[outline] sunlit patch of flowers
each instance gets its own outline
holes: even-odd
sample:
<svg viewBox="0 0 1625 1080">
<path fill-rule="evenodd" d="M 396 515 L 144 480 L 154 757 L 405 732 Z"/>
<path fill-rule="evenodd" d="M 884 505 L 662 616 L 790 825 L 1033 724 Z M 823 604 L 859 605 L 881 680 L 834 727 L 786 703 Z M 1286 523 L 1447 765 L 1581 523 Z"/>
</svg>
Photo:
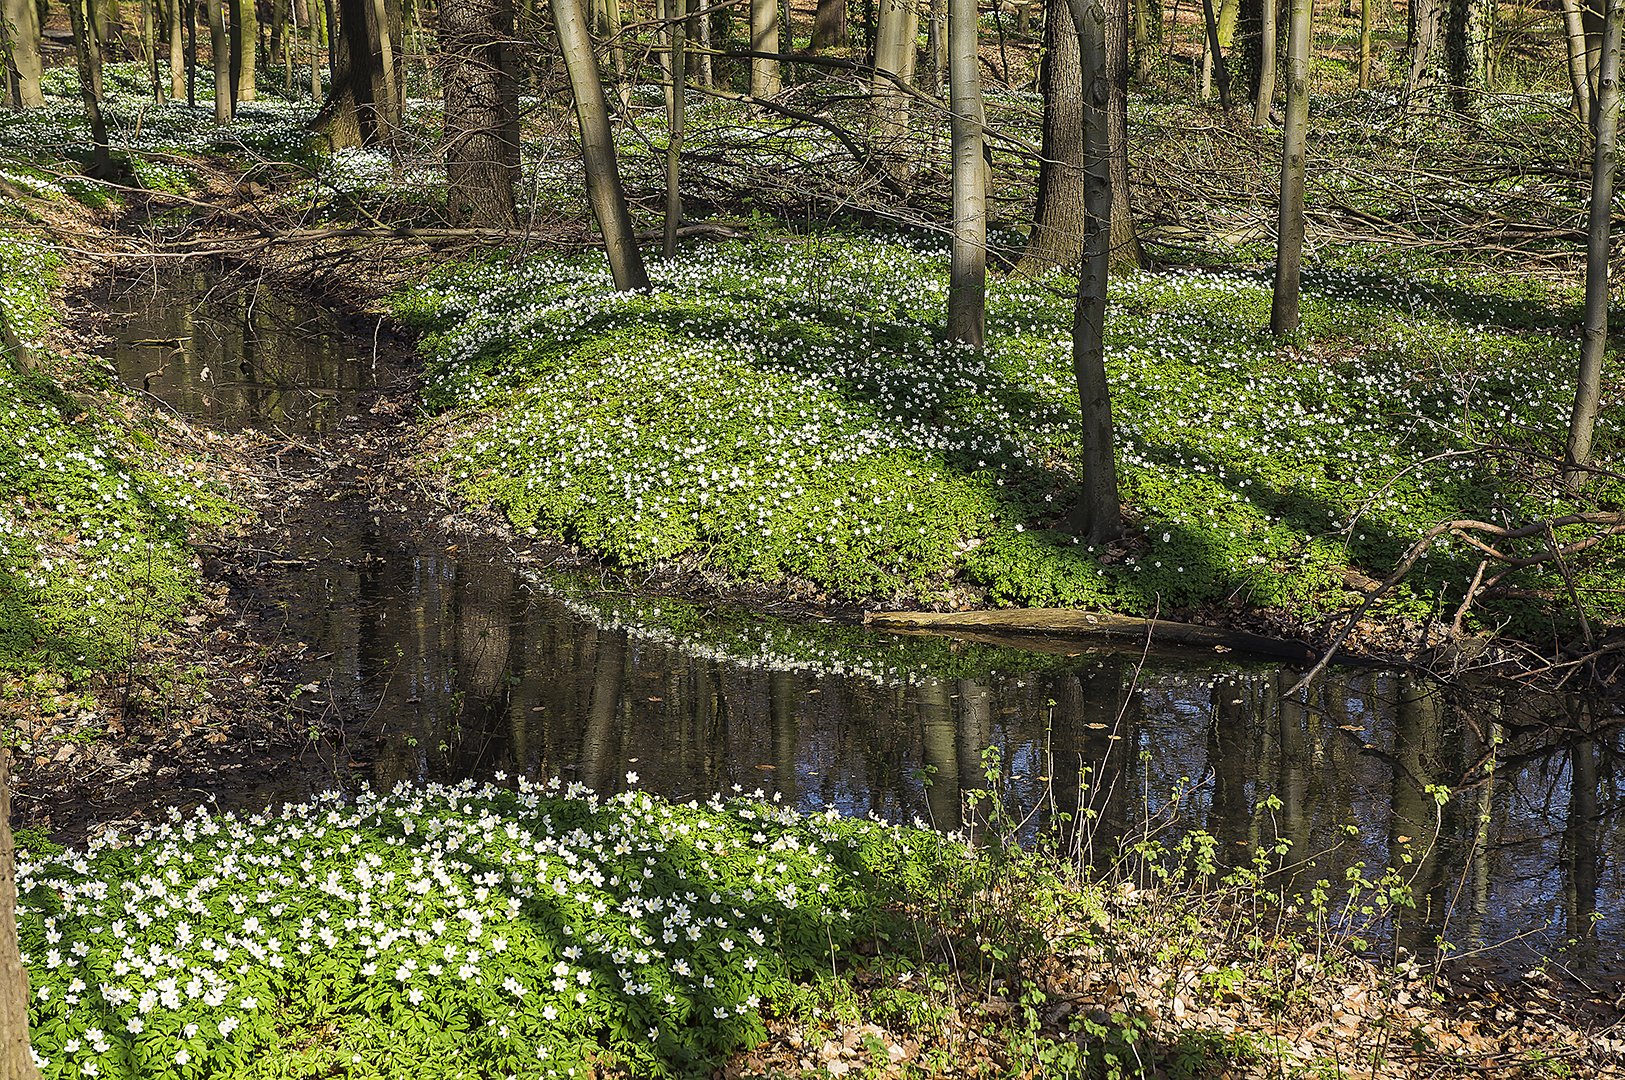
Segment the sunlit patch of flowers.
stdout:
<svg viewBox="0 0 1625 1080">
<path fill-rule="evenodd" d="M 469 783 L 320 798 L 246 818 L 202 812 L 130 835 L 106 835 L 80 851 L 20 859 L 21 939 L 30 973 L 34 1046 L 46 1076 L 215 1075 L 257 1062 L 263 1071 L 460 1077 L 583 1075 L 606 1066 L 641 1076 L 706 1074 L 720 1056 L 761 1036 L 761 1011 L 875 925 L 887 898 L 919 885 L 918 870 L 949 841 L 933 834 L 828 814 L 804 815 L 755 798 L 676 805 L 633 790 L 604 800 L 581 787 L 520 781 L 516 790 Z"/>
<path fill-rule="evenodd" d="M 1233 600 L 1309 611 L 1340 596 L 1344 566 L 1385 570 L 1415 536 L 1438 520 L 1502 506 L 1514 515 L 1548 512 L 1550 496 L 1521 488 L 1501 460 L 1474 449 L 1507 438 L 1555 441 L 1566 416 L 1572 341 L 1557 329 L 1563 301 L 1444 271 L 1401 275 L 1323 270 L 1306 279 L 1304 313 L 1314 359 L 1295 361 L 1265 335 L 1270 285 L 1256 272 L 1141 274 L 1118 278 L 1107 330 L 1122 489 L 1136 525 L 1130 549 L 1104 559 L 1066 535 L 1081 437 L 1070 360 L 1068 282 L 1001 279 L 989 291 L 989 351 L 978 354 L 940 341 L 946 262 L 934 247 L 866 239 L 817 239 L 691 249 L 674 263 L 654 262 L 652 295 L 615 294 L 597 258 L 453 267 L 400 299 L 401 312 L 429 326 L 430 402 L 448 409 L 452 452 L 440 463 L 468 496 L 498 503 L 521 530 L 568 539 L 629 565 L 695 558 L 749 579 L 802 579 L 847 594 L 929 596 L 954 581 L 986 589 L 992 600 L 1146 611 Z M 1467 583 L 1472 553 L 1441 544 L 1418 572 L 1418 598 Z"/>
</svg>

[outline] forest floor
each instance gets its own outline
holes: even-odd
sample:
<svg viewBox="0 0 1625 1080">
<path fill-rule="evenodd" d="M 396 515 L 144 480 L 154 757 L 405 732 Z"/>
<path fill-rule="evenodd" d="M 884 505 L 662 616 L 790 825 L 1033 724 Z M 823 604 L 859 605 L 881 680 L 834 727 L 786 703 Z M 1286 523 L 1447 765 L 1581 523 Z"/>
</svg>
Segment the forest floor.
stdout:
<svg viewBox="0 0 1625 1080">
<path fill-rule="evenodd" d="M 346 721 L 290 684 L 303 647 L 277 607 L 280 582 L 300 570 L 274 556 L 332 514 L 389 514 L 490 556 L 629 569 L 645 587 L 850 615 L 862 606 L 1078 605 L 1186 617 L 1324 642 L 1361 588 L 1431 522 L 1489 500 L 1509 514 L 1560 512 L 1533 448 L 1561 418 L 1574 290 L 1424 266 L 1406 276 L 1343 265 L 1309 281 L 1306 336 L 1280 349 L 1255 334 L 1268 287 L 1256 268 L 1132 276 L 1119 288 L 1114 336 L 1133 540 L 1104 552 L 1079 552 L 1063 533 L 1069 447 L 1065 281 L 1013 277 L 994 287 L 991 322 L 999 347 L 977 358 L 940 342 L 941 250 L 893 231 L 790 232 L 736 221 L 755 240 L 692 243 L 678 262 L 652 267 L 664 290 L 649 298 L 612 295 L 593 257 L 470 256 L 466 234 L 356 220 L 299 225 L 288 207 L 309 193 L 197 158 L 170 194 L 155 154 L 139 192 L 85 187 L 80 198 L 31 196 L 17 232 L 136 265 L 163 253 L 225 257 L 259 275 L 292 277 L 335 309 L 393 318 L 382 386 L 332 444 L 203 431 L 120 391 L 90 362 L 107 289 L 74 266 L 6 253 L 8 312 L 49 308 L 41 283 L 59 282 L 67 323 L 30 325 L 51 358 L 34 380 L 4 384 L 16 402 L 0 443 L 28 512 L 4 518 L 8 572 L 49 558 L 74 568 L 23 617 L 56 652 L 29 674 L 8 657 L 5 699 L 33 725 L 19 809 L 67 840 L 147 824 L 184 803 L 253 807 L 277 793 L 236 776 L 333 776 L 347 767 Z M 696 1024 L 704 1068 L 729 1076 L 1219 1075 L 1619 1075 L 1621 1000 L 1540 969 L 1511 982 L 1454 966 L 1448 978 L 1402 957 L 1372 963 L 1351 948 L 1355 932 L 1306 930 L 1282 902 L 1243 918 L 1268 891 L 1174 864 L 1172 882 L 1146 889 L 1141 868 L 1097 881 L 1040 857 L 983 861 L 890 902 L 916 943 L 851 939 L 834 976 L 775 986 L 758 1050 L 730 1024 Z M 235 1059 L 281 1038 L 298 1066 L 325 1067 L 401 1028 L 413 977 L 359 998 L 359 953 L 302 990 L 351 1006 L 292 1039 L 234 997 Z M 1473 570 L 1471 554 L 1446 552 L 1350 645 L 1369 654 L 1420 654 Z M 200 834 L 161 833 L 79 869 L 38 830 L 25 837 L 35 881 L 117 882 L 128 859 L 187 848 Z M 1563 586 L 1590 592 L 1606 622 L 1619 569 L 1610 558 L 1519 584 L 1539 600 Z M 446 1045 L 415 1028 L 407 1049 L 366 1063 L 380 1075 L 423 1075 Z M 597 995 L 582 1023 L 622 1041 L 648 1014 Z M 481 826 L 534 821 L 499 796 L 448 810 Z M 41 1033 L 48 1057 L 97 1040 L 77 1022 Z M 449 1015 L 489 1015 L 445 980 L 425 991 Z M 231 1040 L 211 1005 L 202 1043 L 180 1047 L 201 1061 Z M 1514 602 L 1482 629 L 1553 630 Z M 309 943 L 308 911 L 293 905 L 269 933 Z M 670 395 L 681 384 L 736 405 L 701 414 Z M 565 251 L 591 239 L 561 214 L 546 239 Z M 135 1061 L 161 1044 L 132 1028 L 110 1038 Z M 357 840 L 386 859 L 399 835 L 363 824 Z M 638 1052 L 592 1057 L 583 1066 L 637 1074 Z M 911 873 L 946 875 L 956 860 L 938 854 L 903 860 Z M 48 964 L 38 984 L 72 996 L 71 966 Z M 260 854 L 304 838 L 259 831 L 243 841 Z M 269 897 L 237 910 L 247 940 L 265 916 Z M 313 846 L 297 877 L 349 855 Z M 185 951 L 164 921 L 146 945 Z M 76 183 L 9 170 L 7 185 Z M 73 941 L 111 949 L 94 920 Z M 717 977 L 750 979 L 724 960 Z"/>
</svg>

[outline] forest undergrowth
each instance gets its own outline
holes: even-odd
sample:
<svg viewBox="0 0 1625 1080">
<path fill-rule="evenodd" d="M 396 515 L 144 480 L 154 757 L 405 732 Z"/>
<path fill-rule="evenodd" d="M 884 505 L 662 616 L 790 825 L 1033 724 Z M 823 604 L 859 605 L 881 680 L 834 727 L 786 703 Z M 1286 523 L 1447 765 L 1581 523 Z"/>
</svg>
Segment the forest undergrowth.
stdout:
<svg viewBox="0 0 1625 1080">
<path fill-rule="evenodd" d="M 567 541 L 620 570 L 703 569 L 816 604 L 1069 606 L 1236 622 L 1317 638 L 1439 520 L 1527 521 L 1616 500 L 1618 398 L 1607 399 L 1596 447 L 1603 470 L 1581 504 L 1558 489 L 1551 464 L 1568 397 L 1580 298 L 1554 251 L 1578 219 L 1578 187 L 1558 163 L 1520 178 L 1459 143 L 1447 145 L 1489 172 L 1446 177 L 1455 220 L 1407 218 L 1412 199 L 1385 179 L 1382 140 L 1361 137 L 1380 100 L 1341 98 L 1350 123 L 1323 128 L 1332 155 L 1311 196 L 1323 243 L 1305 283 L 1304 330 L 1280 347 L 1269 340 L 1257 179 L 1200 193 L 1171 188 L 1148 166 L 1145 239 L 1164 265 L 1115 279 L 1108 333 L 1129 539 L 1096 551 L 1069 535 L 1078 433 L 1069 353 L 1070 280 L 1009 273 L 992 285 L 985 353 L 943 344 L 944 255 L 926 199 L 878 209 L 866 180 L 771 190 L 761 178 L 839 151 L 820 135 L 713 103 L 690 147 L 722 158 L 702 206 L 756 193 L 725 225 L 754 239 L 685 245 L 646 295 L 615 295 L 582 227 L 578 165 L 541 138 L 526 163 L 533 247 L 472 255 L 468 236 L 429 251 L 443 189 L 413 154 L 315 154 L 303 134 L 311 105 L 261 101 L 223 133 L 180 106 L 135 108 L 140 76 L 110 64 L 109 110 L 127 172 L 114 184 L 83 178 L 71 78 L 58 72 L 54 106 L 1 124 L 4 227 L 26 241 L 0 249 L 5 317 L 42 355 L 34 373 L 0 376 L 0 670 L 10 694 L 99 707 L 81 688 L 195 610 L 200 594 L 193 540 L 238 519 L 227 493 L 201 480 L 196 446 L 118 388 L 102 365 L 45 347 L 54 267 L 32 255 L 54 202 L 100 214 L 103 240 L 148 255 L 174 243 L 297 267 L 266 236 L 307 229 L 315 265 L 346 267 L 345 230 L 396 245 L 392 278 L 350 282 L 424 335 L 424 475 L 448 483 L 472 510 L 496 506 L 518 534 Z M 1471 995 L 1407 957 L 1372 950 L 1410 901 L 1403 867 L 1331 884 L 1279 872 L 1304 853 L 1268 849 L 1262 863 L 1228 867 L 1198 832 L 1170 850 L 1148 842 L 1100 873 L 1084 871 L 1071 840 L 1028 851 L 980 817 L 984 847 L 922 829 L 798 814 L 755 798 L 686 805 L 522 782 L 322 798 L 258 816 L 211 813 L 100 837 L 77 851 L 25 836 L 23 941 L 35 979 L 35 1047 L 50 1075 L 449 1076 L 567 1071 L 582 1075 L 1172 1075 L 1605 1075 L 1625 1052 L 1616 1030 L 1562 1012 L 1545 972 Z M 1617 620 L 1625 567 L 1605 543 L 1568 565 L 1527 567 L 1461 617 L 1466 631 L 1541 639 L 1573 630 L 1560 601 Z M 1448 539 L 1434 545 L 1380 610 L 1372 650 L 1413 643 L 1457 614 L 1479 554 Z M 1143 102 L 1137 123 L 1189 136 L 1174 149 L 1202 159 L 1227 139 L 1180 108 Z M 640 226 L 651 226 L 658 136 L 627 150 Z M 1538 273 L 1509 274 L 1508 205 L 1531 227 Z M 1529 134 L 1553 109 L 1527 98 L 1488 118 Z M 1196 229 L 1163 221 L 1169 204 L 1198 199 L 1208 220 Z M 1484 245 L 1473 260 L 1440 255 L 1466 234 Z M 1370 230 L 1406 233 L 1399 250 L 1371 250 Z M 435 105 L 418 103 L 407 115 L 432 131 Z M 536 102 L 535 131 L 562 130 Z"/>
</svg>

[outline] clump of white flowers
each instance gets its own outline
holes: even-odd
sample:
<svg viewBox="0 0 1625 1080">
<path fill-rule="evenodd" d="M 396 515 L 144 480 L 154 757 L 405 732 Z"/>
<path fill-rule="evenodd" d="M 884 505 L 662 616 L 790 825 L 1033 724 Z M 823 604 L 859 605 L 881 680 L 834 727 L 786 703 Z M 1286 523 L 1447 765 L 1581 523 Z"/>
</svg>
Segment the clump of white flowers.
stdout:
<svg viewBox="0 0 1625 1080">
<path fill-rule="evenodd" d="M 761 1032 L 760 1009 L 876 923 L 900 866 L 920 866 L 955 842 L 933 834 L 829 814 L 806 815 L 754 799 L 674 804 L 634 790 L 603 800 L 580 786 L 520 781 L 516 790 L 470 783 L 326 796 L 248 817 L 201 812 L 129 835 L 105 835 L 81 851 L 20 859 L 21 939 L 31 977 L 34 1044 L 47 1076 L 216 1075 L 254 1061 L 306 1075 L 355 1068 L 425 1076 L 581 1075 L 594 1062 L 617 1061 L 637 1076 L 693 1072 Z"/>
</svg>

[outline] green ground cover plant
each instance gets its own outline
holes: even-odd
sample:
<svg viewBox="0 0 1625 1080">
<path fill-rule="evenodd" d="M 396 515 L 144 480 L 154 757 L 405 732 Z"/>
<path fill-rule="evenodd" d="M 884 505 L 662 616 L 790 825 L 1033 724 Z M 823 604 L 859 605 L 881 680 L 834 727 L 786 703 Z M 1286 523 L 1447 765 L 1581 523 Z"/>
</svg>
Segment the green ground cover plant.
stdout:
<svg viewBox="0 0 1625 1080">
<path fill-rule="evenodd" d="M 108 835 L 81 851 L 25 856 L 18 870 L 24 907 L 21 943 L 34 974 L 34 1047 L 47 1076 L 313 1075 L 458 1077 L 586 1075 L 600 1069 L 641 1076 L 694 1075 L 763 1035 L 761 1013 L 789 1000 L 796 985 L 842 962 L 858 940 L 890 937 L 899 898 L 927 896 L 954 843 L 937 834 L 826 814 L 803 815 L 757 798 L 677 805 L 635 791 L 602 800 L 581 788 L 520 782 L 516 790 L 468 783 L 319 799 L 247 818 L 202 813 L 129 836 Z"/>
<path fill-rule="evenodd" d="M 689 249 L 680 261 L 655 263 L 653 293 L 615 294 L 595 258 L 451 265 L 395 298 L 397 314 L 426 329 L 427 403 L 442 413 L 446 450 L 435 462 L 471 500 L 498 505 L 521 532 L 564 538 L 628 567 L 689 559 L 749 580 L 808 582 L 839 597 L 931 601 L 964 588 L 997 604 L 1086 606 L 1144 614 L 1231 605 L 1281 610 L 1309 619 L 1347 602 L 1342 576 L 1350 565 L 1380 577 L 1429 526 L 1455 517 L 1540 518 L 1573 504 L 1529 476 L 1528 457 L 1556 446 L 1568 411 L 1571 295 L 1462 271 L 1323 268 L 1305 280 L 1304 329 L 1294 348 L 1267 339 L 1268 280 L 1252 270 L 1126 274 L 1115 282 L 1107 336 L 1123 491 L 1134 525 L 1132 543 L 1102 552 L 1076 544 L 1067 531 L 1079 432 L 1070 366 L 1068 281 L 1004 277 L 989 291 L 990 348 L 981 354 L 941 342 L 938 330 L 947 261 L 931 242 L 828 236 Z M 1444 608 L 1472 579 L 1474 552 L 1442 541 L 1396 600 L 1398 608 Z M 1604 607 L 1619 563 L 1606 553 L 1576 568 L 1578 587 Z M 1613 407 L 1601 427 L 1602 461 L 1613 459 Z M 1522 583 L 1537 588 L 1557 581 L 1526 570 Z"/>
<path fill-rule="evenodd" d="M 174 434 L 158 416 L 137 406 L 101 361 L 54 355 L 44 345 L 54 315 L 50 295 L 57 264 L 33 246 L 0 239 L 0 313 L 38 359 L 34 371 L 0 363 L 0 584 L 0 673 L 21 674 L 42 671 L 78 678 L 109 670 L 128 659 L 155 631 L 185 614 L 197 596 L 197 562 L 186 541 L 192 528 L 221 526 L 236 513 L 187 458 L 172 453 Z"/>
</svg>

